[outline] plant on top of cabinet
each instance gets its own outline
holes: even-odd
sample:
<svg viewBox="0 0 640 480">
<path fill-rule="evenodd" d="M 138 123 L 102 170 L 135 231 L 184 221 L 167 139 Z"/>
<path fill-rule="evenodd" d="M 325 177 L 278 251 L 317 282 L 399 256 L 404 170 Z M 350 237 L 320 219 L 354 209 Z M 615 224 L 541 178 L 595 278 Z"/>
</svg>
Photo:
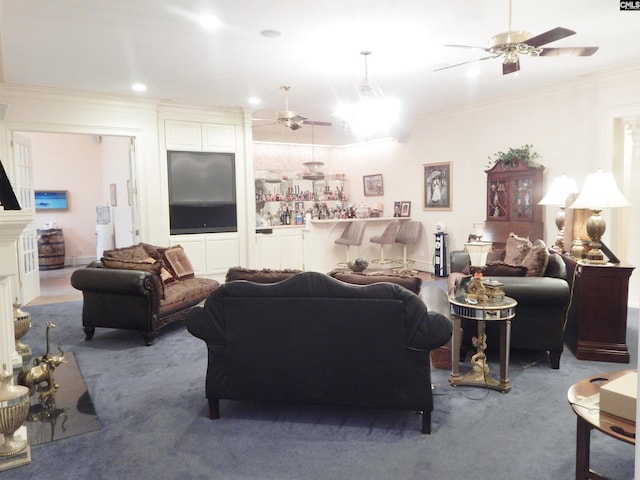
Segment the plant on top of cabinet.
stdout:
<svg viewBox="0 0 640 480">
<path fill-rule="evenodd" d="M 507 152 L 500 151 L 491 156 L 487 157 L 489 161 L 485 167 L 489 169 L 498 164 L 504 169 L 517 168 L 520 162 L 524 163 L 526 166 L 536 168 L 542 165 L 533 160 L 540 157 L 540 154 L 532 150 L 534 145 L 526 144 L 521 147 L 517 148 L 510 147 Z"/>
</svg>

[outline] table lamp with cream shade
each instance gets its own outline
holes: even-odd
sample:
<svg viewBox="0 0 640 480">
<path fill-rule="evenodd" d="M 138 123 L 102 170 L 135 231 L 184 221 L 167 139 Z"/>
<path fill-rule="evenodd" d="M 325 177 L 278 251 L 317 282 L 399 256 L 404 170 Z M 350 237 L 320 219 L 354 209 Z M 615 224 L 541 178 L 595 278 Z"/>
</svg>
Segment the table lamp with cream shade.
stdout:
<svg viewBox="0 0 640 480">
<path fill-rule="evenodd" d="M 555 223 L 558 229 L 558 232 L 554 246 L 558 250 L 564 251 L 564 235 L 565 213 L 565 207 L 566 201 L 570 194 L 579 192 L 577 185 L 574 179 L 565 175 L 553 179 L 550 189 L 538 204 L 541 205 L 555 206 L 560 207 L 555 218 Z"/>
<path fill-rule="evenodd" d="M 590 248 L 586 255 L 586 259 L 587 263 L 602 264 L 606 263 L 605 257 L 601 249 L 601 239 L 606 229 L 606 224 L 601 215 L 602 210 L 612 208 L 628 207 L 632 205 L 624 197 L 619 189 L 611 172 L 604 172 L 600 169 L 595 173 L 589 174 L 585 181 L 585 185 L 576 199 L 569 208 L 576 209 L 589 209 L 593 213 L 587 222 L 586 229 L 590 239 Z"/>
</svg>

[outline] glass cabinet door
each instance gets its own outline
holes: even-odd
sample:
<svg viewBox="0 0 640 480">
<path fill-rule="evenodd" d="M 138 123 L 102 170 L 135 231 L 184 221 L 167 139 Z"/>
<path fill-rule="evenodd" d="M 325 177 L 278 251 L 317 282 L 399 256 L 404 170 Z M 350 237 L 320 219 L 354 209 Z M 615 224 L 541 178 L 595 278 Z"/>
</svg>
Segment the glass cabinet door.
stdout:
<svg viewBox="0 0 640 480">
<path fill-rule="evenodd" d="M 489 217 L 493 220 L 499 220 L 504 219 L 505 221 L 508 217 L 507 207 L 508 203 L 508 194 L 507 187 L 508 183 L 507 179 L 495 179 L 488 182 L 488 208 L 487 212 Z"/>
<path fill-rule="evenodd" d="M 513 178 L 511 188 L 511 215 L 514 220 L 533 220 L 533 191 L 534 179 L 531 177 L 520 177 L 518 178 Z"/>
</svg>

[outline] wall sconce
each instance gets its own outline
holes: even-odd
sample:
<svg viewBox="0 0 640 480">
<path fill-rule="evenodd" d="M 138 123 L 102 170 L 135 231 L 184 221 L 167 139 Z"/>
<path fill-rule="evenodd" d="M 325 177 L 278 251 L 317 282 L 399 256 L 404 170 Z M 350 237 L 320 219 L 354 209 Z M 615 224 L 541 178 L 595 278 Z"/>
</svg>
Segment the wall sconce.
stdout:
<svg viewBox="0 0 640 480">
<path fill-rule="evenodd" d="M 627 207 L 631 205 L 624 197 L 619 189 L 611 172 L 605 172 L 599 170 L 595 173 L 589 174 L 586 179 L 585 184 L 581 192 L 574 202 L 569 208 L 578 209 L 591 209 L 592 215 L 587 222 L 586 229 L 590 239 L 590 248 L 586 255 L 586 259 L 587 263 L 602 264 L 606 263 L 601 247 L 601 238 L 607 228 L 604 220 L 601 216 L 602 209 L 613 208 Z"/>
<path fill-rule="evenodd" d="M 558 229 L 558 233 L 555 242 L 554 247 L 560 251 L 564 251 L 564 234 L 565 212 L 565 206 L 568 195 L 579 192 L 575 179 L 563 175 L 554 179 L 549 190 L 539 203 L 541 205 L 558 206 L 559 210 L 556 215 L 555 219 L 555 223 Z"/>
</svg>

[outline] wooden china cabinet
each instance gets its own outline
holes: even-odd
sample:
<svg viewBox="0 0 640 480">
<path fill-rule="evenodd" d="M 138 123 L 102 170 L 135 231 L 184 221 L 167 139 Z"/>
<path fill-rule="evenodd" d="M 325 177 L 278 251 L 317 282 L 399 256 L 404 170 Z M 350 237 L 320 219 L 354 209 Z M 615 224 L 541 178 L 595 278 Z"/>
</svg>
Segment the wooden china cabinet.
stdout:
<svg viewBox="0 0 640 480">
<path fill-rule="evenodd" d="M 544 228 L 542 217 L 542 208 L 538 203 L 543 197 L 543 166 L 531 167 L 518 160 L 507 162 L 498 161 L 491 169 L 487 170 L 487 212 L 483 239 L 494 242 L 494 248 L 503 248 L 509 233 L 513 232 L 519 236 L 529 237 L 532 241 L 543 238 Z"/>
</svg>

